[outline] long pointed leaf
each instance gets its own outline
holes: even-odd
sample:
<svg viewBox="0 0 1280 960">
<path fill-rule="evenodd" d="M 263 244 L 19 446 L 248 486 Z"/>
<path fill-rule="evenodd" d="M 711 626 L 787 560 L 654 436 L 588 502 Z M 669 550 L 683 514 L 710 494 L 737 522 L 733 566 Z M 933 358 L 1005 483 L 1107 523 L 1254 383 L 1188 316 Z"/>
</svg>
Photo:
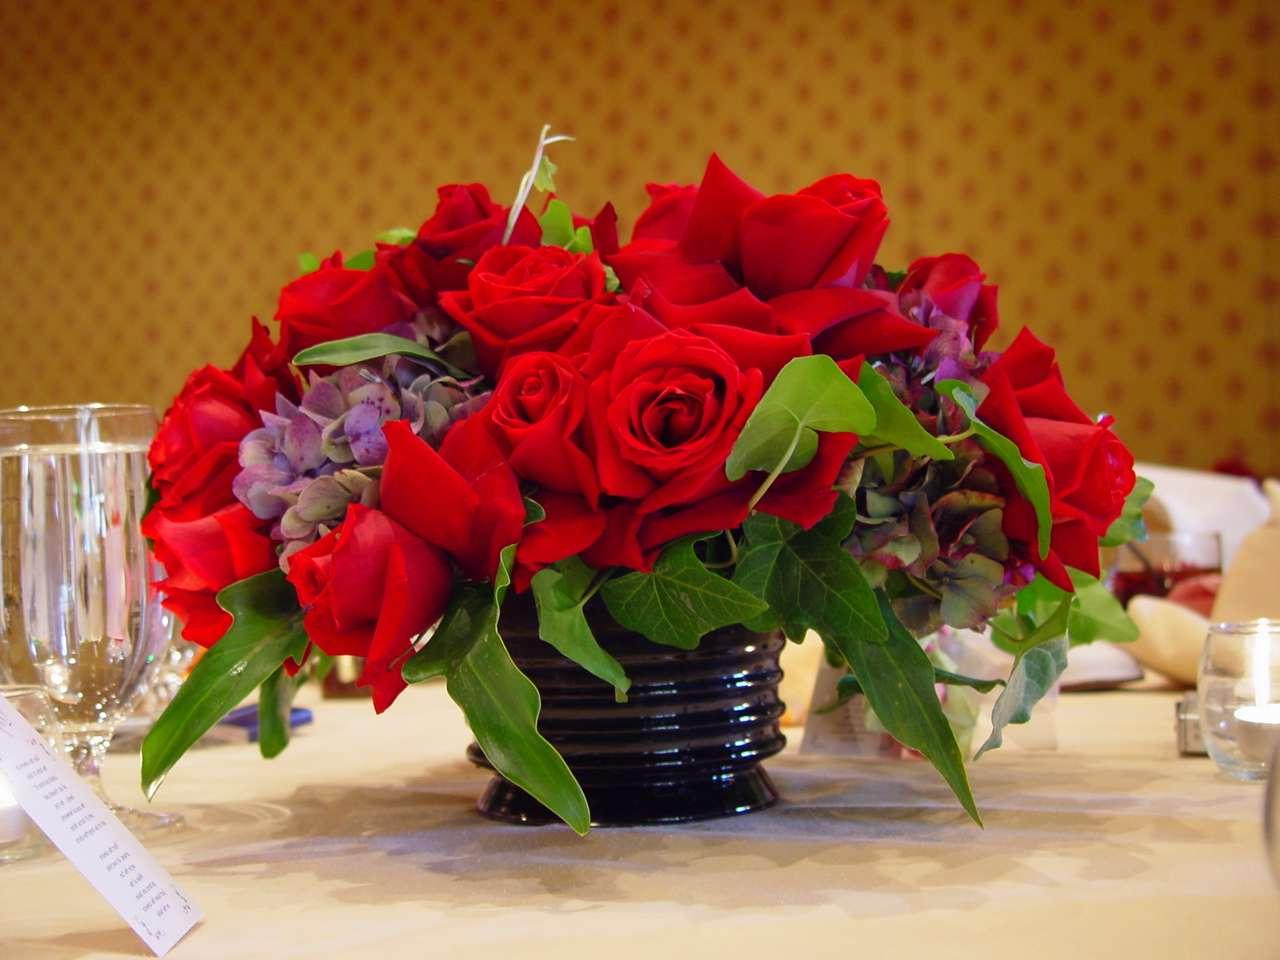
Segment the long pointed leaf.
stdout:
<svg viewBox="0 0 1280 960">
<path fill-rule="evenodd" d="M 951 788 L 965 810 L 977 824 L 982 823 L 968 780 L 963 757 L 934 689 L 935 669 L 916 640 L 897 619 L 886 596 L 878 593 L 881 611 L 888 628 L 888 640 L 884 643 L 871 643 L 860 637 L 842 638 L 836 647 L 846 656 L 858 683 L 885 729 L 901 743 L 920 752 L 931 762 Z"/>
<path fill-rule="evenodd" d="M 300 351 L 292 360 L 296 366 L 320 365 L 344 366 L 394 354 L 429 360 L 438 364 L 455 377 L 466 377 L 467 373 L 450 364 L 434 351 L 406 338 L 384 333 L 371 333 L 318 344 Z"/>
<path fill-rule="evenodd" d="M 203 656 L 142 743 L 141 784 L 148 798 L 153 797 L 166 775 L 189 747 L 277 670 L 287 657 L 300 660 L 308 643 L 295 593 L 278 569 L 231 584 L 219 593 L 216 600 L 234 619 L 228 632 Z"/>
</svg>

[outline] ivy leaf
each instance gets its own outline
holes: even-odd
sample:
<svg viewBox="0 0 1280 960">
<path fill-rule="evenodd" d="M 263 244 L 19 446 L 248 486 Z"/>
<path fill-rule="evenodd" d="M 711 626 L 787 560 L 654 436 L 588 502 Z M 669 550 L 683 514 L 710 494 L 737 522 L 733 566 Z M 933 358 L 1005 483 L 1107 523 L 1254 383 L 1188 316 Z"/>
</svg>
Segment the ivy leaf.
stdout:
<svg viewBox="0 0 1280 960">
<path fill-rule="evenodd" d="M 557 199 L 553 199 L 548 203 L 545 211 L 539 219 L 539 223 L 542 229 L 542 242 L 544 246 L 556 246 L 566 248 L 573 242 L 574 232 L 571 212 L 567 204 Z"/>
<path fill-rule="evenodd" d="M 413 229 L 405 227 L 396 227 L 384 231 L 376 236 L 376 240 L 381 243 L 401 245 L 402 246 L 412 243 L 415 239 L 417 234 Z"/>
<path fill-rule="evenodd" d="M 883 726 L 900 743 L 921 753 L 931 762 L 951 788 L 964 809 L 977 824 L 982 823 L 967 777 L 963 757 L 934 688 L 935 668 L 915 638 L 897 619 L 886 596 L 880 591 L 876 597 L 888 635 L 887 642 L 875 643 L 860 635 L 839 638 L 837 645 Z"/>
<path fill-rule="evenodd" d="M 1154 484 L 1151 480 L 1138 476 L 1134 487 L 1126 499 L 1121 514 L 1111 525 L 1098 544 L 1103 547 L 1117 547 L 1129 542 L 1144 541 L 1148 535 L 1142 510 L 1154 490 Z"/>
<path fill-rule="evenodd" d="M 857 385 L 826 354 L 793 358 L 783 367 L 748 419 L 726 462 L 726 477 L 734 482 L 753 470 L 787 472 L 801 469 L 811 461 L 817 449 L 817 431 L 867 433 L 876 426 L 876 413 Z"/>
<path fill-rule="evenodd" d="M 290 717 L 293 701 L 298 689 L 306 681 L 306 674 L 302 673 L 291 677 L 281 664 L 259 687 L 258 711 L 259 721 L 258 743 L 261 755 L 268 759 L 278 756 L 288 745 L 290 738 Z"/>
<path fill-rule="evenodd" d="M 875 411 L 876 423 L 872 435 L 875 441 L 892 444 L 906 450 L 914 456 L 931 458 L 935 460 L 953 460 L 955 454 L 934 436 L 921 424 L 912 411 L 900 401 L 889 382 L 869 363 L 863 363 L 857 383 Z"/>
<path fill-rule="evenodd" d="M 856 511 L 852 500 L 841 495 L 832 514 L 809 531 L 780 518 L 760 513 L 751 515 L 743 525 L 744 539 L 733 581 L 748 594 L 763 598 L 789 638 L 802 637 L 807 629 L 812 629 L 837 646 L 856 636 L 881 644 L 888 638 L 887 629 L 874 593 L 858 565 L 840 543 L 850 532 Z"/>
<path fill-rule="evenodd" d="M 542 228 L 542 242 L 544 246 L 557 246 L 565 248 L 570 252 L 585 253 L 593 253 L 594 245 L 589 229 L 584 226 L 575 229 L 572 214 L 568 205 L 558 199 L 552 199 L 538 222 Z"/>
<path fill-rule="evenodd" d="M 601 594 L 610 613 L 618 624 L 644 635 L 653 642 L 683 649 L 695 649 L 703 636 L 712 630 L 746 621 L 766 611 L 766 603 L 728 579 L 707 569 L 695 553 L 694 544 L 702 537 L 691 537 L 674 542 L 666 548 L 650 573 L 633 572 L 605 583 Z"/>
<path fill-rule="evenodd" d="M 459 587 L 442 621 L 426 645 L 404 664 L 403 675 L 410 684 L 443 675 L 448 694 L 461 708 L 476 739 L 494 769 L 535 798 L 582 836 L 590 829 L 590 813 L 584 793 L 560 754 L 536 729 L 541 703 L 537 687 L 521 672 L 508 653 L 497 629 L 501 603 L 507 589 L 514 547 L 505 547 L 493 588 L 471 583 Z"/>
<path fill-rule="evenodd" d="M 1075 646 L 1101 640 L 1117 643 L 1132 642 L 1138 638 L 1139 630 L 1120 603 L 1107 587 L 1096 578 L 1080 570 L 1068 568 L 1069 575 L 1075 588 L 1067 628 L 1067 634 L 1070 645 Z"/>
<path fill-rule="evenodd" d="M 1068 641 L 1060 630 L 1055 638 L 1026 650 L 1017 659 L 1007 684 L 992 709 L 992 732 L 975 755 L 975 760 L 991 749 L 998 748 L 1002 743 L 1003 729 L 1009 724 L 1021 724 L 1029 720 L 1032 708 L 1050 690 L 1067 666 Z M 1060 609 L 1066 612 L 1067 604 Z"/>
<path fill-rule="evenodd" d="M 366 271 L 372 269 L 376 261 L 375 252 L 372 250 L 365 250 L 345 259 L 343 266 L 347 269 Z"/>
<path fill-rule="evenodd" d="M 231 626 L 221 639 L 200 659 L 171 702 L 144 739 L 141 754 L 141 782 L 148 799 L 154 796 L 165 776 L 191 745 L 274 673 L 289 656 L 300 661 L 308 643 L 295 593 L 282 572 L 277 569 L 230 584 L 216 595 L 218 604 L 234 618 Z"/>
<path fill-rule="evenodd" d="M 1039 556 L 1044 557 L 1048 554 L 1052 529 L 1052 521 L 1048 484 L 1043 466 L 1024 459 L 1015 443 L 979 419 L 976 414 L 977 403 L 967 384 L 958 380 L 944 380 L 938 383 L 938 391 L 951 398 L 967 415 L 974 433 L 982 447 L 998 458 L 1010 472 L 1018 489 L 1033 507 L 1037 519 Z"/>
<path fill-rule="evenodd" d="M 597 572 L 574 557 L 538 571 L 532 578 L 531 585 L 539 619 L 539 636 L 566 657 L 600 679 L 614 686 L 618 702 L 625 702 L 630 683 L 621 664 L 601 646 L 594 636 L 584 612 L 586 592 Z"/>
<path fill-rule="evenodd" d="M 413 340 L 385 333 L 370 333 L 321 343 L 300 351 L 292 361 L 297 366 L 317 365 L 344 366 L 378 358 L 392 354 L 420 358 L 439 364 L 455 377 L 465 378 L 467 374 L 447 362 L 435 352 Z"/>
<path fill-rule="evenodd" d="M 299 267 L 303 274 L 308 274 L 314 272 L 320 268 L 321 260 L 314 253 L 306 252 L 298 254 L 297 260 Z"/>
</svg>

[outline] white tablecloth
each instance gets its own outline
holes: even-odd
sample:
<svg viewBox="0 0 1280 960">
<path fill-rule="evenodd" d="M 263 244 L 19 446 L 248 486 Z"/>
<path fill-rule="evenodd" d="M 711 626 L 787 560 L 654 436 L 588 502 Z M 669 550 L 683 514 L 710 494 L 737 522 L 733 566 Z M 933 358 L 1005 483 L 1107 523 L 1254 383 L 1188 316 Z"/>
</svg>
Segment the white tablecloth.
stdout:
<svg viewBox="0 0 1280 960">
<path fill-rule="evenodd" d="M 1262 789 L 1218 775 L 1208 759 L 1176 757 L 1172 728 L 1173 694 L 1142 692 L 1067 695 L 1057 705 L 1058 751 L 993 753 L 971 768 L 987 829 L 972 827 L 929 766 L 913 761 L 836 761 L 785 754 L 768 765 L 786 800 L 773 810 L 737 818 L 663 829 L 598 830 L 581 840 L 565 828 L 523 828 L 490 823 L 471 807 L 487 777 L 461 759 L 468 733 L 441 686 L 412 689 L 382 718 L 365 702 L 320 702 L 315 723 L 277 761 L 263 762 L 248 744 L 194 750 L 170 775 L 158 803 L 186 813 L 191 828 L 152 847 L 208 917 L 171 955 L 178 958 L 409 957 L 647 957 L 1036 958 L 1280 958 L 1280 898 L 1266 868 L 1261 829 Z M 139 941 L 64 861 L 50 859 L 0 867 L 0 959 L 145 956 Z M 118 799 L 138 798 L 136 756 L 112 754 L 107 784 Z"/>
</svg>

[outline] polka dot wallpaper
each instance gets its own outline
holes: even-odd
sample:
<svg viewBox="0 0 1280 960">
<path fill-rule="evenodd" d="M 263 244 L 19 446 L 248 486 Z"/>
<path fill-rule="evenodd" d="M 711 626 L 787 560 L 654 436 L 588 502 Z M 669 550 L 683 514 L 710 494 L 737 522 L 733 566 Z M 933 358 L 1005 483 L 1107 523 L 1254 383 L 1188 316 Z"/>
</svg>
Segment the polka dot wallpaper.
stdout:
<svg viewBox="0 0 1280 960">
<path fill-rule="evenodd" d="M 628 221 L 644 206 L 644 181 L 695 181 L 712 149 L 763 190 L 791 189 L 844 169 L 882 181 L 894 220 L 881 259 L 891 267 L 923 252 L 970 251 L 1000 285 L 1006 337 L 1024 323 L 1059 346 L 1069 383 L 1085 407 L 1116 413 L 1120 430 L 1142 458 L 1203 467 L 1228 457 L 1277 473 L 1280 464 L 1280 8 L 1268 0 L 698 0 L 447 0 L 436 2 L 203 0 L 199 3 L 0 0 L 0 321 L 4 326 L 0 403 L 128 399 L 164 404 L 194 365 L 232 360 L 253 315 L 268 317 L 300 251 L 360 250 L 384 227 L 418 224 L 430 212 L 436 183 L 482 179 L 499 196 L 511 195 L 544 119 L 579 139 L 556 149 L 562 195 L 585 212 L 611 198 Z"/>
</svg>

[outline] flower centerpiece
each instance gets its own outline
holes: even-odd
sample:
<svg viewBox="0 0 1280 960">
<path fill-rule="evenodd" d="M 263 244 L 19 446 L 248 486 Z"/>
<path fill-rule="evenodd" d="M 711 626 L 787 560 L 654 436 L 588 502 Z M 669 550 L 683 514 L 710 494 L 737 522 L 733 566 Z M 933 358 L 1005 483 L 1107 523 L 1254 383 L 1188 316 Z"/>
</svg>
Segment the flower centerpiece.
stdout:
<svg viewBox="0 0 1280 960">
<path fill-rule="evenodd" d="M 1015 656 L 1012 673 L 994 705 L 989 749 L 1030 710 L 1063 670 L 1069 645 L 1130 633 L 1122 612 L 1099 582 L 1099 545 L 1136 536 L 1146 490 L 1108 417 L 1091 418 L 1067 394 L 1053 350 L 1024 329 L 1001 354 L 985 348 L 998 322 L 996 289 L 967 255 L 923 257 L 897 273 L 875 263 L 889 220 L 878 183 L 841 173 L 792 193 L 764 196 L 712 155 L 699 186 L 649 185 L 650 203 L 622 245 L 612 206 L 583 219 L 554 194 L 547 128 L 510 208 L 478 184 L 442 186 L 436 211 L 418 230 L 389 230 L 369 252 L 301 257 L 304 273 L 280 291 L 276 337 L 255 319 L 249 344 L 233 367 L 196 370 L 168 411 L 150 452 L 155 501 L 143 524 L 168 575 L 160 585 L 187 638 L 209 648 L 143 745 L 142 783 L 150 796 L 184 751 L 228 710 L 259 688 L 262 754 L 273 757 L 288 744 L 287 710 L 297 686 L 341 655 L 359 656 L 376 711 L 386 711 L 409 684 L 442 676 L 507 792 L 491 813 L 520 796 L 584 833 L 618 785 L 634 814 L 594 820 L 642 819 L 646 794 L 674 819 L 693 779 L 725 783 L 777 750 L 777 648 L 812 634 L 849 673 L 841 691 L 862 693 L 888 733 L 932 762 L 973 819 L 979 819 L 961 753 L 939 701 L 938 684 L 985 685 L 934 665 L 920 641 L 943 625 L 983 628 Z M 680 727 L 681 789 L 649 767 L 600 758 Z M 709 812 L 749 809 L 772 798 L 759 792 Z M 528 203 L 535 189 L 548 194 L 537 215 Z"/>
</svg>

